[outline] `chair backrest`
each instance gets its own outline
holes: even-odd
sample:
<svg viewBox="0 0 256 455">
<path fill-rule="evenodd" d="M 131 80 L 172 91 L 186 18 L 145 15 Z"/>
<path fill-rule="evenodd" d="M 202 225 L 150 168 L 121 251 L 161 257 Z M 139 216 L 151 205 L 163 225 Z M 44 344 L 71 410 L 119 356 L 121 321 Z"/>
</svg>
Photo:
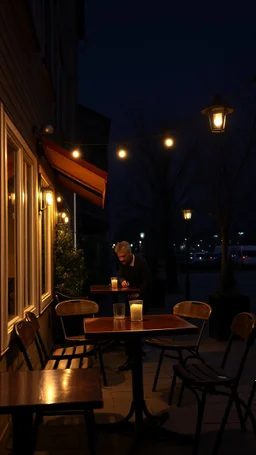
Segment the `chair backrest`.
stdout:
<svg viewBox="0 0 256 455">
<path fill-rule="evenodd" d="M 68 300 L 72 299 L 72 296 L 66 295 L 58 291 L 56 291 L 55 294 L 55 298 L 56 302 L 68 301 Z M 88 296 L 79 296 L 77 297 L 76 298 L 76 299 L 83 300 L 87 300 L 88 298 Z"/>
<path fill-rule="evenodd" d="M 238 384 L 244 368 L 248 353 L 250 349 L 254 343 L 256 336 L 256 321 L 255 316 L 251 313 L 242 312 L 238 314 L 233 318 L 231 326 L 231 334 L 226 347 L 221 365 L 222 368 L 224 368 L 228 358 L 234 340 L 236 340 L 237 336 L 244 341 L 244 349 L 240 358 L 240 364 L 237 360 L 238 368 L 236 378 L 236 384 Z"/>
<path fill-rule="evenodd" d="M 25 313 L 25 317 L 28 322 L 30 322 L 37 336 L 38 341 L 40 345 L 40 347 L 44 356 L 44 358 L 45 364 L 49 358 L 46 347 L 42 338 L 40 331 L 40 327 L 39 320 L 33 312 L 28 311 Z"/>
<path fill-rule="evenodd" d="M 231 326 L 231 331 L 233 334 L 238 336 L 245 341 L 248 342 L 253 335 L 253 331 L 255 330 L 255 316 L 250 313 L 244 312 L 236 315 L 233 320 Z"/>
<path fill-rule="evenodd" d="M 98 305 L 96 302 L 89 300 L 83 300 L 71 299 L 73 300 L 69 300 L 58 303 L 55 307 L 56 314 L 61 317 L 66 316 L 82 316 L 93 315 L 97 313 L 98 313 L 99 309 Z"/>
<path fill-rule="evenodd" d="M 43 370 L 45 363 L 44 357 L 40 346 L 37 337 L 36 333 L 32 325 L 29 321 L 23 320 L 15 324 L 15 330 L 18 340 L 20 349 L 24 356 L 28 369 L 31 370 L 35 369 L 34 365 L 38 363 L 38 359 Z"/>
<path fill-rule="evenodd" d="M 199 301 L 183 301 L 176 304 L 173 309 L 173 313 L 182 317 L 192 318 L 199 319 L 207 321 L 211 315 L 212 309 L 207 303 Z"/>
<path fill-rule="evenodd" d="M 83 317 L 90 316 L 94 317 L 99 310 L 98 304 L 95 302 L 90 300 L 74 299 L 71 300 L 63 301 L 57 304 L 55 307 L 56 314 L 60 317 L 61 324 L 65 340 L 67 341 L 70 335 L 83 335 Z"/>
<path fill-rule="evenodd" d="M 38 319 L 34 313 L 29 311 L 25 313 L 25 317 L 27 321 L 29 321 L 32 325 L 32 326 L 36 333 L 40 328 L 40 327 Z"/>
<path fill-rule="evenodd" d="M 202 338 L 206 323 L 211 315 L 212 310 L 211 306 L 204 302 L 200 301 L 183 301 L 176 304 L 173 309 L 173 313 L 181 317 L 192 319 L 196 319 L 200 320 L 201 324 L 201 328 L 198 335 L 197 342 L 197 350 L 199 346 Z"/>
</svg>

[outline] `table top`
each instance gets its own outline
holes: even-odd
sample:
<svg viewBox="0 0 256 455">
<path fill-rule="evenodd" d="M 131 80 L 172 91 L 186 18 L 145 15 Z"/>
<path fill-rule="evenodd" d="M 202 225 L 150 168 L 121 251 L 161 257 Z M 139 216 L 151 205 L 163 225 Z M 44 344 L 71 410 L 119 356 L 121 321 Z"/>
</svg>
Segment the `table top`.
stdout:
<svg viewBox="0 0 256 455">
<path fill-rule="evenodd" d="M 0 372 L 0 414 L 10 413 L 13 411 L 20 411 L 25 410 L 33 412 L 47 408 L 47 410 L 68 410 L 72 409 L 77 410 L 82 410 L 87 407 L 94 408 L 103 408 L 103 401 L 99 373 L 96 369 L 65 369 L 63 370 L 8 371 L 10 372 Z"/>
<path fill-rule="evenodd" d="M 171 335 L 180 334 L 195 333 L 199 332 L 199 328 L 178 316 L 171 314 L 163 314 L 159 315 L 145 315 L 142 322 L 131 322 L 130 317 L 125 317 L 125 319 L 119 320 L 112 317 L 86 318 L 84 320 L 84 333 L 87 335 L 114 334 L 129 335 L 139 333 L 146 336 L 149 335 L 156 335 L 160 336 L 168 334 Z"/>
<path fill-rule="evenodd" d="M 90 290 L 92 294 L 100 294 L 117 293 L 121 292 L 122 293 L 129 293 L 134 294 L 132 293 L 137 293 L 141 290 L 139 288 L 133 287 L 125 287 L 125 288 L 120 286 L 117 288 L 111 288 L 113 287 L 109 284 L 110 285 L 92 285 L 90 286 Z"/>
</svg>

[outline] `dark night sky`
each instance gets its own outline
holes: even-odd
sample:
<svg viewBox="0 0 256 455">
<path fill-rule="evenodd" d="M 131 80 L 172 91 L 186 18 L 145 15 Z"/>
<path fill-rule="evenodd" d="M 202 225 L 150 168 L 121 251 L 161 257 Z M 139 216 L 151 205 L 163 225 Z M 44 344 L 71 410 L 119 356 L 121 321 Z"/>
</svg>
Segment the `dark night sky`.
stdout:
<svg viewBox="0 0 256 455">
<path fill-rule="evenodd" d="M 197 112 L 208 104 L 214 94 L 219 91 L 223 93 L 230 92 L 240 87 L 255 70 L 255 56 L 256 42 L 255 25 L 256 3 L 252 1 L 235 2 L 227 0 L 220 2 L 207 2 L 200 0 L 193 2 L 186 0 L 174 2 L 167 0 L 159 0 L 150 6 L 147 0 L 132 0 L 125 2 L 118 0 L 86 0 L 86 32 L 88 39 L 86 49 L 80 48 L 80 101 L 89 107 L 98 111 L 112 119 L 112 139 L 129 139 L 129 121 L 127 121 L 127 112 L 139 110 L 153 123 L 157 117 L 167 118 L 175 114 L 183 117 Z"/>
<path fill-rule="evenodd" d="M 179 1 L 159 0 L 150 6 L 147 0 L 131 0 L 127 2 L 116 0 L 86 0 L 86 24 L 87 46 L 81 45 L 79 51 L 80 60 L 79 69 L 79 101 L 94 110 L 112 119 L 111 142 L 131 140 L 133 136 L 130 114 L 139 112 L 150 127 L 173 118 L 178 118 L 182 121 L 192 116 L 200 116 L 200 110 L 210 103 L 215 93 L 229 95 L 244 85 L 247 80 L 256 72 L 256 34 L 255 29 L 256 1 L 235 2 L 228 0 L 220 2 L 192 1 Z M 110 171 L 115 169 L 114 158 L 110 148 Z"/>
</svg>

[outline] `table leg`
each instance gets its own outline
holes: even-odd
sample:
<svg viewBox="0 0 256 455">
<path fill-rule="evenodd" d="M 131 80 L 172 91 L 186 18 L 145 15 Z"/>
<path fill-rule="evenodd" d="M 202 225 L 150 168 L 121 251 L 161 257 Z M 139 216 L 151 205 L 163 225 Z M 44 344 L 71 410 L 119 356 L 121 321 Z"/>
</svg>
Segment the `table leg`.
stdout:
<svg viewBox="0 0 256 455">
<path fill-rule="evenodd" d="M 29 412 L 23 411 L 25 412 L 14 412 L 12 415 L 12 431 L 13 449 L 12 451 L 13 455 L 19 455 L 24 452 L 27 455 L 33 455 L 34 453 L 35 444 L 33 426 L 33 414 Z"/>
<path fill-rule="evenodd" d="M 132 427 L 135 434 L 135 442 L 139 438 L 143 437 L 157 439 L 162 439 L 170 441 L 178 445 L 191 444 L 192 438 L 189 436 L 180 434 L 161 427 L 165 421 L 169 418 L 169 412 L 164 412 L 158 415 L 151 414 L 147 407 L 144 397 L 143 376 L 142 351 L 141 335 L 135 332 L 126 339 L 129 346 L 129 351 L 132 356 L 132 394 L 133 398 L 130 410 L 127 416 L 120 421 L 113 424 L 107 424 L 108 429 L 112 428 L 113 431 L 130 431 Z M 130 420 L 135 413 L 135 421 L 134 426 Z"/>
</svg>

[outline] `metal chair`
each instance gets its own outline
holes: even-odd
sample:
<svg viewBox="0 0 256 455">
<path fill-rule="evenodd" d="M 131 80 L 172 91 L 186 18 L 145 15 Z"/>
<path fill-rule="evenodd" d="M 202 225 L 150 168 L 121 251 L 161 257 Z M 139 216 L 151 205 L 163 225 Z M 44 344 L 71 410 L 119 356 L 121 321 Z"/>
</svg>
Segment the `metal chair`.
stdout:
<svg viewBox="0 0 256 455">
<path fill-rule="evenodd" d="M 197 319 L 202 324 L 197 338 L 193 340 L 177 340 L 173 337 L 159 337 L 146 339 L 146 343 L 153 347 L 161 349 L 159 360 L 153 384 L 152 391 L 155 391 L 164 357 L 166 357 L 178 360 L 180 364 L 185 364 L 189 358 L 197 358 L 203 362 L 204 360 L 199 353 L 199 348 L 205 327 L 206 323 L 211 315 L 212 309 L 207 303 L 199 301 L 183 301 L 176 304 L 173 309 L 173 314 L 186 318 L 193 319 Z M 167 354 L 166 351 L 170 352 L 171 351 L 177 354 Z M 184 358 L 184 352 L 189 354 Z"/>
<path fill-rule="evenodd" d="M 174 374 L 171 387 L 170 396 L 172 396 L 177 377 L 181 380 L 183 385 L 193 392 L 196 397 L 198 405 L 198 415 L 193 450 L 193 455 L 197 455 L 206 399 L 207 394 L 212 395 L 224 395 L 229 397 L 228 403 L 225 411 L 213 450 L 213 454 L 216 455 L 219 449 L 225 427 L 227 423 L 231 408 L 234 402 L 235 403 L 242 430 L 245 431 L 245 419 L 242 412 L 241 407 L 245 409 L 246 413 L 251 419 L 254 431 L 256 435 L 256 421 L 248 405 L 238 397 L 238 388 L 241 376 L 243 372 L 248 353 L 255 340 L 256 333 L 255 326 L 256 322 L 254 314 L 248 313 L 239 313 L 233 320 L 231 327 L 231 333 L 220 367 L 216 367 L 216 365 L 206 364 L 177 364 L 173 366 Z M 236 374 L 231 376 L 229 372 L 225 369 L 229 354 L 234 340 L 238 337 L 244 341 L 244 349 L 239 362 Z"/>
<path fill-rule="evenodd" d="M 107 386 L 107 381 L 103 359 L 102 350 L 102 345 L 107 342 L 104 340 L 89 339 L 84 335 L 83 322 L 83 317 L 95 317 L 99 310 L 98 304 L 96 302 L 89 300 L 72 299 L 70 300 L 59 302 L 55 307 L 56 314 L 60 319 L 65 342 L 68 346 L 81 345 L 86 347 L 86 355 L 94 355 L 98 352 L 101 373 L 103 378 L 103 382 L 104 386 Z M 71 334 L 70 330 L 76 332 Z M 75 321 L 74 327 L 71 327 Z"/>
</svg>

